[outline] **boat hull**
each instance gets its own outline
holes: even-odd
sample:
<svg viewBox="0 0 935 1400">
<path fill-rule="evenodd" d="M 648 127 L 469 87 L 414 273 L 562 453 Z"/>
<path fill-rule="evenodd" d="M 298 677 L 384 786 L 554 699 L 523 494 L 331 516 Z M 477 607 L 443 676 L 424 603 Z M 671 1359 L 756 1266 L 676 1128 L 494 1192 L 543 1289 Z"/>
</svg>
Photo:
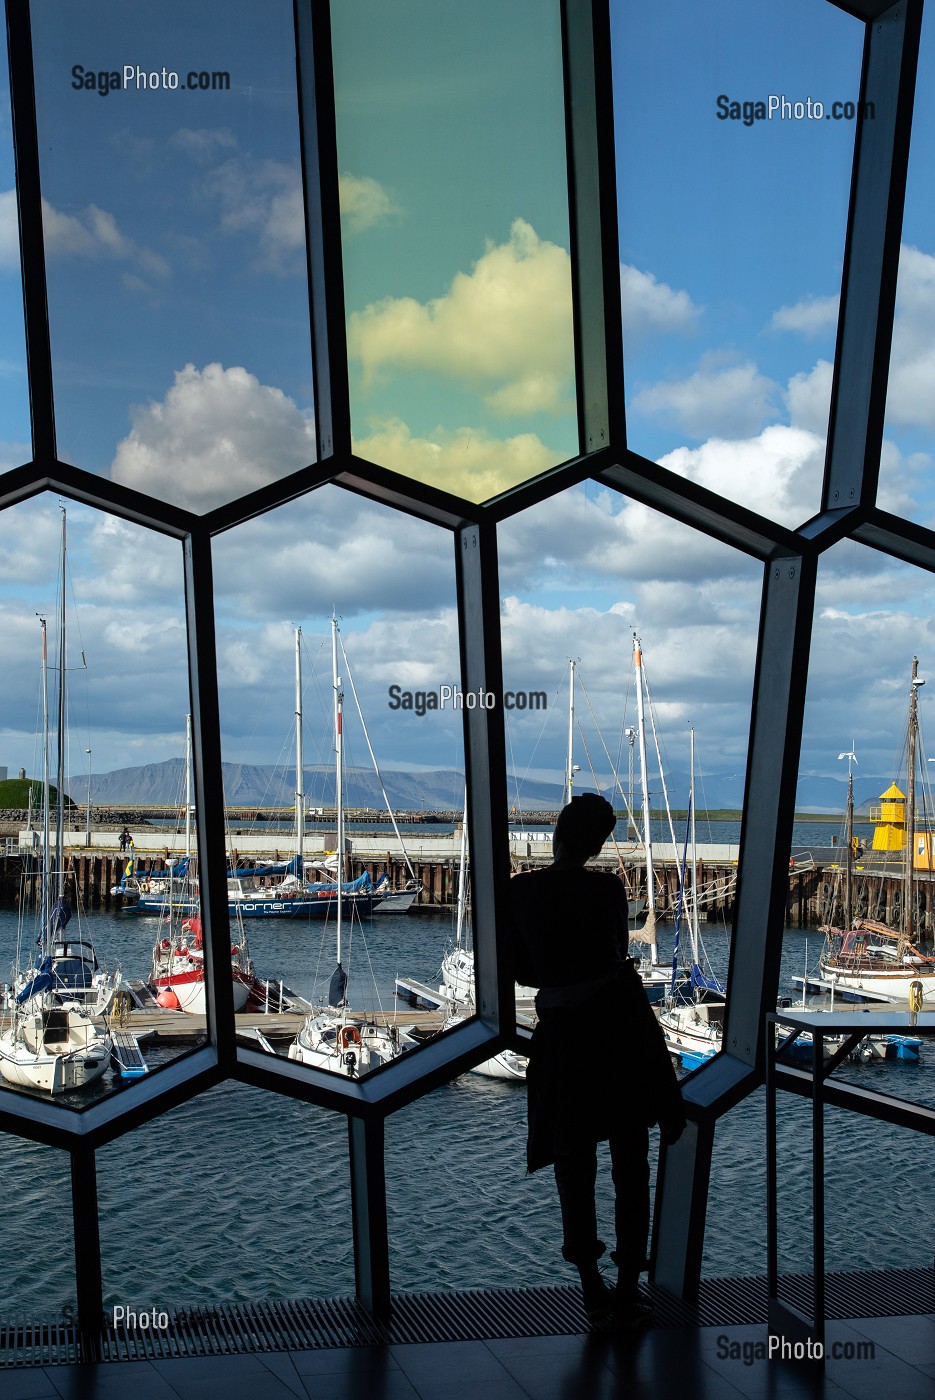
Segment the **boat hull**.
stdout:
<svg viewBox="0 0 935 1400">
<path fill-rule="evenodd" d="M 921 973 L 918 967 L 871 968 L 867 967 L 842 968 L 832 960 L 822 959 L 819 965 L 820 976 L 823 982 L 837 993 L 908 1003 L 910 986 L 914 981 L 922 984 L 923 1006 L 930 1007 L 935 1005 L 935 972 Z"/>
<path fill-rule="evenodd" d="M 230 918 L 276 918 L 325 919 L 336 916 L 338 898 L 330 896 L 326 898 L 291 898 L 247 899 L 230 901 L 228 907 Z M 154 917 L 180 916 L 187 917 L 199 914 L 200 900 L 173 902 L 170 907 L 168 901 L 153 897 L 141 896 L 135 904 L 125 907 L 123 913 Z M 380 902 L 380 896 L 371 894 L 360 896 L 344 894 L 342 898 L 343 913 L 369 916 Z"/>
<path fill-rule="evenodd" d="M 9 1083 L 25 1088 L 56 1094 L 82 1088 L 100 1078 L 111 1064 L 112 1040 L 79 1011 L 56 1008 L 54 1013 L 62 1019 L 63 1031 L 60 1039 L 50 1043 L 47 1016 L 52 1013 L 33 1012 L 0 1035 L 0 1075 Z"/>
</svg>

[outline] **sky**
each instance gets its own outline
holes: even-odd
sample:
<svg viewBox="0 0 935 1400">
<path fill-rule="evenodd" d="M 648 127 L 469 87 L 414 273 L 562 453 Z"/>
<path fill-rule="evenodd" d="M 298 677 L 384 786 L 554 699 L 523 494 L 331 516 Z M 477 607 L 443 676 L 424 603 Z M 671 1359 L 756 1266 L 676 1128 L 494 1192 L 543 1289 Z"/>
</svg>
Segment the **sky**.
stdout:
<svg viewBox="0 0 935 1400">
<path fill-rule="evenodd" d="M 265 4 L 262 46 L 246 4 L 136 7 L 80 0 L 50 21 L 34 16 L 58 451 L 63 460 L 202 512 L 316 458 L 290 3 Z M 353 438 L 359 455 L 481 500 L 576 453 L 566 177 L 556 7 L 545 0 L 480 0 L 468 9 L 450 0 L 358 0 L 334 8 L 338 146 Z M 623 3 L 612 9 L 626 411 L 631 448 L 781 523 L 795 527 L 818 510 L 854 131 L 849 120 L 720 120 L 718 107 L 768 100 L 844 102 L 857 97 L 862 26 L 824 0 Z M 762 575 L 752 561 L 605 488 L 586 482 L 505 522 L 499 536 L 505 688 L 547 692 L 547 710 L 508 716 L 508 753 L 515 773 L 560 780 L 566 743 L 568 658 L 581 681 L 575 761 L 607 778 L 598 727 L 614 756 L 633 717 L 632 634 L 640 634 L 667 764 L 684 773 L 692 723 L 702 772 L 743 773 Z M 452 539 L 447 533 L 330 486 L 216 539 L 217 621 L 224 758 L 243 763 L 291 762 L 295 626 L 305 635 L 306 761 L 328 761 L 329 620 L 335 609 L 376 752 L 383 767 L 460 767 L 463 749 L 458 715 L 391 710 L 388 687 L 433 690 L 459 681 Z M 69 506 L 69 606 L 88 669 L 70 674 L 76 771 L 112 769 L 180 755 L 187 702 L 180 546 L 83 507 Z M 845 782 L 839 753 L 856 746 L 858 798 L 878 795 L 896 775 L 911 657 L 935 665 L 935 627 L 929 578 L 857 545 L 839 544 L 821 561 L 801 774 Z M 929 19 L 923 33 L 880 488 L 881 504 L 927 526 L 933 522 L 935 247 L 929 156 L 935 134 L 935 39 Z M 34 767 L 39 611 L 55 608 L 59 504 L 46 497 L 8 510 L 0 534 L 0 635 L 4 636 L 0 767 Z M 6 56 L 0 83 L 0 469 L 31 457 Z M 229 90 L 100 90 L 99 73 L 140 69 L 231 74 Z M 366 763 L 366 746 L 350 725 L 350 760 Z"/>
</svg>

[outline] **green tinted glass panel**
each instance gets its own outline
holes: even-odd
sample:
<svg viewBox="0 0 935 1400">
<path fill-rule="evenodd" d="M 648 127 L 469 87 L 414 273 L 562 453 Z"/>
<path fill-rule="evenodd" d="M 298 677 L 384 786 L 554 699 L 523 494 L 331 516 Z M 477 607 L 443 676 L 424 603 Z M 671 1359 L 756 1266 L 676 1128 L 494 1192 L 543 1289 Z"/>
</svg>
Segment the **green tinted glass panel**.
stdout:
<svg viewBox="0 0 935 1400">
<path fill-rule="evenodd" d="M 0 34 L 0 471 L 22 463 L 31 457 L 29 408 L 16 198 L 6 34 L 5 27 Z"/>
<path fill-rule="evenodd" d="M 169 501 L 201 511 L 288 473 L 314 459 L 304 221 L 299 155 L 292 6 L 279 0 L 262 8 L 218 3 L 123 7 L 103 0 L 32 6 L 58 449 L 62 458 Z"/>
<path fill-rule="evenodd" d="M 559 5 L 553 0 L 483 0 L 468 8 L 452 0 L 354 0 L 334 10 L 334 54 L 354 450 L 383 466 L 474 500 L 486 499 L 577 454 L 577 438 Z"/>
<path fill-rule="evenodd" d="M 935 235 L 933 231 L 933 187 L 930 158 L 935 144 L 935 26 L 931 12 L 924 12 L 917 80 L 897 286 L 896 307 L 880 470 L 879 504 L 885 509 L 931 527 L 935 502 L 931 491 L 935 461 L 935 420 L 931 390 L 935 368 Z"/>
<path fill-rule="evenodd" d="M 778 7 L 723 0 L 702 7 L 671 1 L 651 7 L 627 0 L 612 8 L 615 112 L 628 443 L 637 452 L 772 519 L 795 526 L 816 512 L 820 499 L 854 137 L 864 26 L 832 5 L 802 0 Z"/>
</svg>

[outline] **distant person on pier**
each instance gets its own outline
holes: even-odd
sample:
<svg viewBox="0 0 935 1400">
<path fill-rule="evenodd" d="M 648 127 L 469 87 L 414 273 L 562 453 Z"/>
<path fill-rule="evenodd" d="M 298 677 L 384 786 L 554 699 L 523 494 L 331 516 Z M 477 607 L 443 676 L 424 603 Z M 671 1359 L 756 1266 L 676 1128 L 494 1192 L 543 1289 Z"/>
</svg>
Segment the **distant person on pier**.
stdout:
<svg viewBox="0 0 935 1400">
<path fill-rule="evenodd" d="M 125 826 L 121 833 L 119 840 L 121 853 L 125 853 L 128 848 L 131 844 L 131 838 L 128 830 Z"/>
<path fill-rule="evenodd" d="M 645 1264 L 649 1225 L 648 1126 L 659 1122 L 664 1142 L 675 1142 L 686 1124 L 681 1094 L 662 1033 L 628 952 L 628 910 L 624 885 L 614 873 L 585 869 L 586 862 L 599 852 L 617 821 L 611 804 L 597 794 L 585 793 L 561 809 L 554 832 L 552 865 L 517 876 L 509 883 L 514 939 L 514 972 L 518 981 L 539 988 L 536 1000 L 538 1016 L 529 1055 L 527 1167 L 530 1172 L 553 1164 L 562 1214 L 564 1258 L 579 1270 L 586 1312 L 593 1327 L 634 1330 L 652 1321 L 652 1309 L 640 1298 L 638 1281 Z M 613 1293 L 605 1284 L 597 1264 L 606 1247 L 597 1234 L 595 1197 L 597 1142 L 609 1141 L 615 1196 L 617 1286 Z"/>
</svg>

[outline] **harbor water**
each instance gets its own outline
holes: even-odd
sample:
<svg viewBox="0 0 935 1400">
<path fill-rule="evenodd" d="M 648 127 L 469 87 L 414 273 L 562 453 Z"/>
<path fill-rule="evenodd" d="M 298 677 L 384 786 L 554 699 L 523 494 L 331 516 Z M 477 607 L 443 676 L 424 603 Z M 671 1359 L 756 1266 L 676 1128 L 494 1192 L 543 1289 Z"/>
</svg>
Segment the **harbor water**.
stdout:
<svg viewBox="0 0 935 1400">
<path fill-rule="evenodd" d="M 100 1150 L 98 1160 L 105 1304 L 160 1308 L 204 1302 L 348 1295 L 354 1288 L 346 1123 L 341 1116 L 228 1082 Z M 558 1206 L 551 1172 L 525 1173 L 525 1088 L 468 1073 L 386 1120 L 386 1171 L 393 1288 L 399 1290 L 516 1286 L 573 1281 L 573 1272 L 561 1261 Z M 830 1108 L 826 1113 L 827 1267 L 833 1269 L 931 1264 L 930 1143 L 916 1134 Z M 74 1304 L 68 1154 L 0 1135 L 0 1170 L 6 1187 L 0 1221 L 0 1317 L 47 1316 Z M 762 1090 L 725 1117 L 716 1133 L 704 1258 L 705 1274 L 737 1276 L 765 1273 L 765 1102 Z M 344 961 L 350 972 L 349 998 L 353 1006 L 393 1005 L 395 976 L 402 973 L 433 985 L 453 930 L 448 916 L 376 916 L 356 931 Z M 780 1099 L 780 1214 L 784 1269 L 807 1271 L 810 1257 L 810 1104 L 786 1094 Z M 333 930 L 289 920 L 255 920 L 247 928 L 256 969 L 307 995 L 330 976 L 334 961 Z M 101 913 L 81 922 L 102 957 L 129 977 L 147 975 L 156 920 Z M 847 1063 L 838 1076 L 935 1108 L 935 1044 L 925 1044 L 920 1062 Z M 592 1061 L 585 1026 L 579 1044 L 568 1047 L 584 1077 L 603 1076 L 611 1093 L 622 1092 L 639 1067 L 627 1061 L 626 1027 L 621 1027 L 620 1056 L 612 1066 Z M 791 979 L 817 963 L 820 935 L 790 928 L 784 939 L 781 992 L 795 997 Z M 0 978 L 6 981 L 15 952 L 16 911 L 0 910 Z M 725 929 L 702 927 L 712 971 L 725 975 L 730 937 Z M 612 1247 L 609 1165 L 602 1148 L 600 1230 Z M 660 957 L 670 954 L 672 929 L 660 927 Z"/>
</svg>

